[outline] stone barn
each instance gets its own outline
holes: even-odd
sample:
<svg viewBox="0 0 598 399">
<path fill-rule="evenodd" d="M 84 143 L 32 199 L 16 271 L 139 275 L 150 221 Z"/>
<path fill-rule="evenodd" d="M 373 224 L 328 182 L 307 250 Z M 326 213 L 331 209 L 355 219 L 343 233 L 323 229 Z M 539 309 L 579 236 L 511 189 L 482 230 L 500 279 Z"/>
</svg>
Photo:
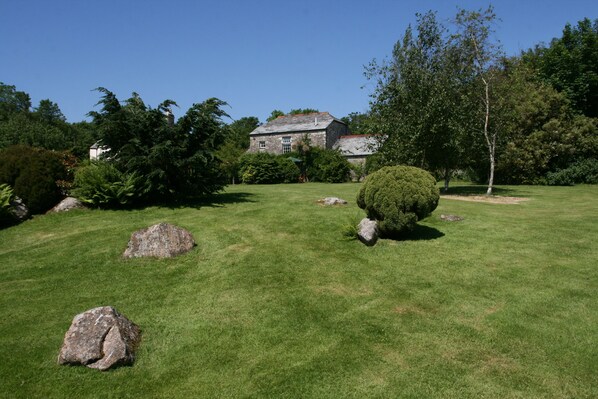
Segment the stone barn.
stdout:
<svg viewBox="0 0 598 399">
<path fill-rule="evenodd" d="M 281 116 L 260 126 L 250 133 L 250 146 L 248 152 L 254 153 L 263 152 L 275 154 L 284 154 L 292 151 L 293 145 L 303 138 L 306 134 L 309 136 L 312 146 L 317 147 L 331 149 L 341 136 L 348 134 L 348 128 L 345 123 L 334 117 L 327 112 L 313 113 Z"/>
</svg>

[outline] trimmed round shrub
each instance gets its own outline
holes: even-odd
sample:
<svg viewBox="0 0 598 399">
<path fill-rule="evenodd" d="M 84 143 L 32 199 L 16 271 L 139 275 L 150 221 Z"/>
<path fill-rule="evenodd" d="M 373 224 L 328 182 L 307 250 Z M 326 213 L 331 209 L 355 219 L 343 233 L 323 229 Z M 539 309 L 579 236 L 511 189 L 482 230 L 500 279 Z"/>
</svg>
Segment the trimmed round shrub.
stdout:
<svg viewBox="0 0 598 399">
<path fill-rule="evenodd" d="M 377 220 L 379 229 L 381 235 L 394 238 L 414 229 L 418 221 L 426 217 L 436 209 L 439 199 L 439 190 L 436 186 L 436 182 L 432 175 L 426 171 L 415 167 L 407 166 L 387 166 L 367 176 L 358 194 L 357 201 L 358 206 L 366 211 L 368 218 Z"/>
</svg>

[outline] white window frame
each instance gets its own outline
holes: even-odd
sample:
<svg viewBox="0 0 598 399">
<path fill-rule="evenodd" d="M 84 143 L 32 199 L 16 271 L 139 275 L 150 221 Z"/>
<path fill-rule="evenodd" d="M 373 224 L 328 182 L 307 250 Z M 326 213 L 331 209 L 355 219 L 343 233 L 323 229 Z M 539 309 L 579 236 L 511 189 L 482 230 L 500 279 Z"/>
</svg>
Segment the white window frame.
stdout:
<svg viewBox="0 0 598 399">
<path fill-rule="evenodd" d="M 281 138 L 282 146 L 282 153 L 285 154 L 289 153 L 292 151 L 291 147 L 292 141 L 292 137 L 290 136 L 285 136 Z"/>
<path fill-rule="evenodd" d="M 259 141 L 258 146 L 259 150 L 265 150 L 266 148 L 266 142 L 264 141 Z"/>
</svg>

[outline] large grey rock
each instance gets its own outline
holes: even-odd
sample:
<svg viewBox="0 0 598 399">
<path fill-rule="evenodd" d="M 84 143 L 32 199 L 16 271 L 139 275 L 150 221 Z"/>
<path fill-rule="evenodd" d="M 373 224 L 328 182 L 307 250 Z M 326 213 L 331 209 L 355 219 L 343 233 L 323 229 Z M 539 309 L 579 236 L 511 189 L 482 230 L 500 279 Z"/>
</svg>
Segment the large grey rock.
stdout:
<svg viewBox="0 0 598 399">
<path fill-rule="evenodd" d="M 365 218 L 360 221 L 358 228 L 358 237 L 360 241 L 366 245 L 371 246 L 375 245 L 379 236 L 378 229 L 377 221 Z"/>
<path fill-rule="evenodd" d="M 137 231 L 132 234 L 127 247 L 123 255 L 125 258 L 142 257 L 153 257 L 162 258 L 173 257 L 191 250 L 195 245 L 194 239 L 190 232 L 177 226 L 165 223 L 160 223 Z"/>
<path fill-rule="evenodd" d="M 74 317 L 70 327 L 65 335 L 63 344 L 58 359 L 59 364 L 83 365 L 103 371 L 115 366 L 132 364 L 135 359 L 135 352 L 141 339 L 141 332 L 139 327 L 123 316 L 111 306 L 105 306 L 91 309 Z"/>
<path fill-rule="evenodd" d="M 318 202 L 328 206 L 335 205 L 346 205 L 347 201 L 343 199 L 336 197 L 327 197 L 318 201 Z"/>
<path fill-rule="evenodd" d="M 62 212 L 69 211 L 75 209 L 81 209 L 85 208 L 85 206 L 82 202 L 77 199 L 73 197 L 67 197 L 64 199 L 49 211 L 50 212 Z"/>
</svg>

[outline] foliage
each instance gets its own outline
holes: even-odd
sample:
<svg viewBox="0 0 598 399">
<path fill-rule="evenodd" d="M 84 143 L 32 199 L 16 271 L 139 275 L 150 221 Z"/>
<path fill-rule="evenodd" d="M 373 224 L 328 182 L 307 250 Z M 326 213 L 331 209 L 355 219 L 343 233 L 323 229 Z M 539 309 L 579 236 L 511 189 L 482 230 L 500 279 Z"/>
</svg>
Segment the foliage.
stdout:
<svg viewBox="0 0 598 399">
<path fill-rule="evenodd" d="M 241 157 L 240 164 L 240 173 L 243 183 L 250 184 L 265 184 L 288 183 L 298 182 L 300 173 L 298 168 L 293 161 L 289 159 L 288 154 L 278 156 L 273 154 L 265 153 L 247 153 Z"/>
<path fill-rule="evenodd" d="M 44 122 L 49 123 L 65 122 L 66 120 L 65 116 L 62 113 L 58 105 L 48 99 L 40 100 L 38 107 L 35 108 L 33 115 Z"/>
<path fill-rule="evenodd" d="M 342 156 L 340 152 L 336 150 L 316 148 L 312 148 L 308 163 L 306 162 L 308 181 L 318 182 L 337 183 L 345 182 L 349 180 L 351 168 L 349 163 L 346 158 Z"/>
<path fill-rule="evenodd" d="M 267 119 L 268 122 L 272 121 L 276 119 L 280 116 L 284 116 L 285 114 L 283 111 L 276 109 L 272 111 L 270 115 Z"/>
<path fill-rule="evenodd" d="M 548 47 L 540 46 L 528 51 L 523 55 L 523 59 L 537 69 L 539 77 L 560 92 L 564 93 L 572 102 L 573 108 L 590 117 L 598 117 L 598 19 L 591 20 L 586 18 L 578 22 L 577 26 L 566 25 L 560 38 L 553 39 Z"/>
<path fill-rule="evenodd" d="M 104 161 L 96 161 L 88 164 L 77 169 L 74 180 L 74 188 L 71 194 L 83 202 L 99 207 L 106 208 L 116 208 L 134 203 L 140 197 L 144 191 L 139 178 L 133 173 L 130 174 L 121 172 L 111 163 Z"/>
<path fill-rule="evenodd" d="M 281 116 L 290 115 L 306 114 L 319 112 L 319 110 L 310 108 L 301 109 L 303 108 L 297 108 L 299 109 L 294 109 L 290 110 L 286 115 L 283 111 L 277 109 L 272 111 L 270 115 L 267 119 L 268 122 L 272 121 L 276 119 Z"/>
<path fill-rule="evenodd" d="M 468 85 L 464 75 L 464 60 L 459 57 L 458 45 L 447 36 L 446 28 L 437 22 L 435 13 L 429 12 L 423 15 L 418 14 L 415 32 L 410 25 L 401 39 L 394 45 L 391 61 L 380 65 L 374 60 L 366 70 L 366 76 L 378 83 L 373 96 L 369 130 L 378 134 L 381 146 L 378 152 L 386 164 L 405 164 L 423 167 L 429 170 L 442 171 L 447 187 L 451 170 L 462 166 L 465 160 L 463 155 L 467 146 L 466 135 L 470 130 L 470 104 L 467 97 Z"/>
<path fill-rule="evenodd" d="M 14 197 L 14 192 L 10 185 L 6 184 L 0 184 L 0 228 L 5 227 L 14 223 L 14 218 L 11 212 L 11 203 Z"/>
<path fill-rule="evenodd" d="M 548 185 L 556 185 L 567 186 L 580 183 L 591 184 L 598 184 L 598 159 L 584 159 L 584 160 L 571 164 L 567 168 L 558 170 L 554 172 L 549 172 L 546 177 L 546 181 Z"/>
<path fill-rule="evenodd" d="M 32 214 L 43 213 L 57 204 L 63 196 L 57 181 L 66 181 L 70 178 L 62 159 L 62 155 L 56 152 L 24 146 L 11 146 L 0 151 L 0 184 L 4 183 L 12 186 L 15 194 L 23 200 Z"/>
<path fill-rule="evenodd" d="M 27 93 L 16 91 L 15 87 L 0 83 L 0 148 L 19 144 L 59 151 L 69 151 L 81 158 L 87 158 L 90 146 L 96 141 L 95 133 L 88 123 L 84 122 L 73 124 L 68 124 L 58 105 L 48 99 L 41 100 L 38 106 L 31 112 L 31 102 Z"/>
<path fill-rule="evenodd" d="M 371 115 L 368 113 L 364 113 L 352 112 L 346 116 L 339 119 L 346 124 L 347 124 L 349 131 L 354 134 L 371 134 L 376 133 L 374 129 Z"/>
<path fill-rule="evenodd" d="M 216 152 L 226 139 L 226 128 L 221 118 L 228 116 L 221 108 L 227 103 L 215 98 L 211 98 L 199 104 L 194 104 L 176 124 L 171 123 L 165 115 L 174 102 L 168 99 L 154 109 L 146 106 L 139 95 L 135 93 L 122 105 L 113 93 L 104 88 L 97 88 L 103 95 L 99 103 L 102 107 L 101 112 L 90 112 L 102 144 L 109 148 L 106 156 L 120 172 L 130 175 L 134 174 L 140 178 L 145 189 L 144 200 L 153 202 L 177 199 L 184 197 L 213 193 L 221 189 L 225 183 L 225 177 L 220 166 L 220 159 L 216 156 Z"/>
<path fill-rule="evenodd" d="M 343 237 L 349 240 L 354 240 L 358 238 L 359 228 L 359 224 L 361 220 L 361 216 L 358 214 L 356 214 L 349 218 L 348 217 L 346 222 L 342 225 L 341 229 L 341 233 Z"/>
<path fill-rule="evenodd" d="M 437 207 L 439 199 L 439 191 L 436 186 L 436 182 L 432 175 L 421 169 L 409 166 L 387 166 L 369 175 L 363 184 L 357 197 L 357 205 L 366 211 L 368 218 L 378 221 L 378 226 L 382 236 L 391 237 L 399 237 L 405 233 L 414 229 L 417 222 L 428 216 Z"/>
<path fill-rule="evenodd" d="M 21 91 L 17 91 L 15 86 L 10 85 L 0 82 L 0 121 L 7 119 L 11 114 L 25 112 L 29 112 L 31 105 L 30 96 L 26 93 Z"/>
<path fill-rule="evenodd" d="M 259 126 L 259 121 L 257 117 L 244 117 L 233 122 L 228 126 L 226 138 L 222 146 L 217 150 L 216 154 L 221 164 L 221 168 L 230 183 L 234 184 L 239 180 L 239 167 L 240 158 L 246 151 L 249 147 L 249 133 Z"/>
</svg>

